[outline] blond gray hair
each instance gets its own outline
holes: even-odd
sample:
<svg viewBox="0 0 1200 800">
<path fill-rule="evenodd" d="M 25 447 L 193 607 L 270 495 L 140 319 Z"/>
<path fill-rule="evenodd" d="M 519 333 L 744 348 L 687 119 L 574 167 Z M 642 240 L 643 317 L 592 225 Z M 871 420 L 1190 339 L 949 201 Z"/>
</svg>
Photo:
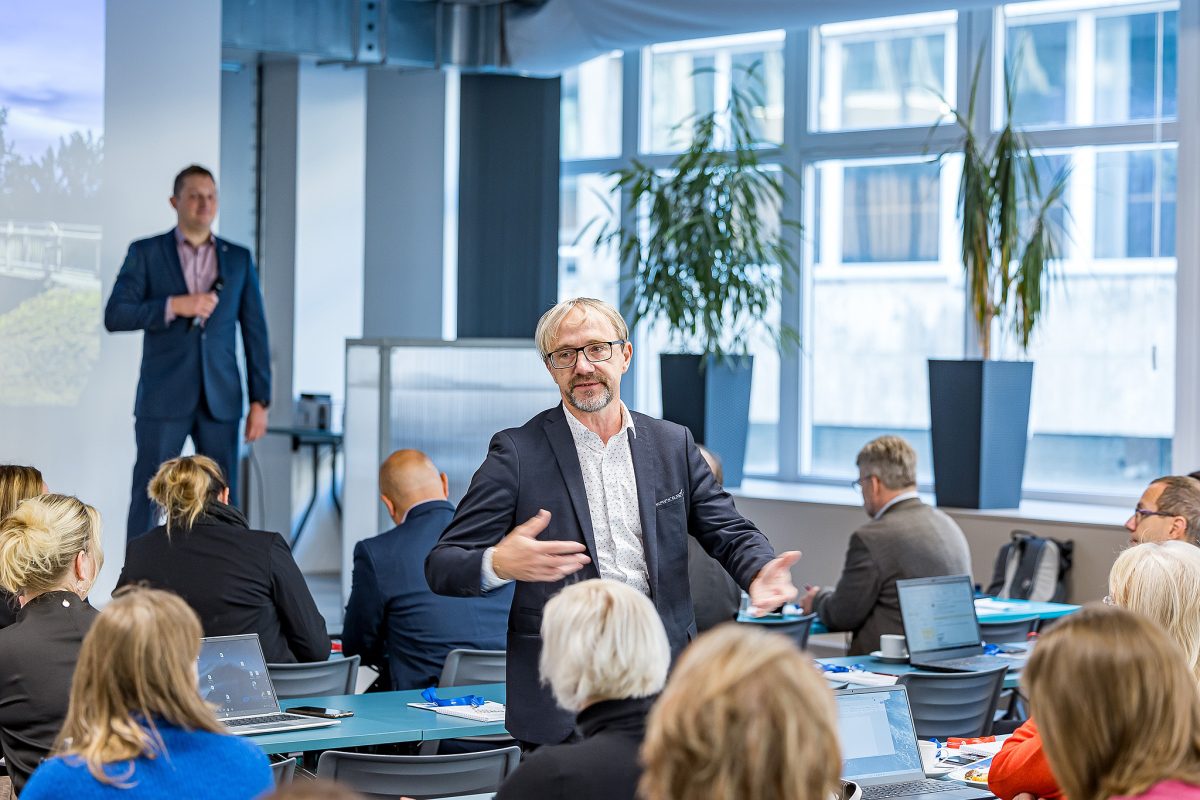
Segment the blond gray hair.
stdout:
<svg viewBox="0 0 1200 800">
<path fill-rule="evenodd" d="M 670 662 L 670 648 L 659 614 L 651 601 L 635 589 L 615 581 L 594 579 L 568 586 L 546 603 L 541 628 L 543 644 L 540 660 L 541 680 L 549 685 L 559 705 L 568 711 L 577 712 L 588 704 L 603 700 L 648 697 L 662 690 Z"/>
<path fill-rule="evenodd" d="M 177 457 L 164 462 L 148 484 L 147 495 L 166 512 L 166 530 L 169 536 L 174 525 L 190 530 L 209 504 L 215 501 L 228 485 L 220 467 L 215 460 L 203 455 Z"/>
<path fill-rule="evenodd" d="M 580 309 L 586 314 L 595 313 L 613 326 L 619 340 L 628 340 L 629 336 L 628 326 L 618 310 L 607 302 L 592 298 L 579 297 L 560 302 L 543 314 L 538 323 L 535 332 L 535 342 L 541 357 L 547 357 L 555 346 L 561 324 L 572 311 Z"/>
<path fill-rule="evenodd" d="M 746 800 L 750 798 L 787 798 L 791 800 L 826 800 L 838 789 L 841 761 L 833 695 L 828 683 L 788 638 L 755 626 L 725 623 L 699 637 L 682 655 L 665 690 L 649 716 L 641 754 L 644 767 L 638 795 L 646 800 Z"/>
<path fill-rule="evenodd" d="M 1122 552 L 1114 563 L 1109 576 L 1109 593 L 1116 604 L 1151 619 L 1164 629 L 1183 651 L 1192 674 L 1200 684 L 1200 548 L 1184 541 L 1165 541 L 1137 545 Z"/>
<path fill-rule="evenodd" d="M 69 575 L 76 556 L 82 552 L 91 552 L 98 571 L 103 563 L 100 516 L 95 508 L 71 496 L 56 494 L 45 494 L 22 501 L 0 524 L 0 587 L 13 593 L 34 596 L 61 587 Z"/>
<path fill-rule="evenodd" d="M 916 475 L 917 457 L 915 451 L 903 438 L 893 435 L 884 435 L 870 441 L 860 451 L 856 459 L 856 464 L 864 475 L 875 475 L 887 489 L 899 489 L 916 485 Z"/>
</svg>

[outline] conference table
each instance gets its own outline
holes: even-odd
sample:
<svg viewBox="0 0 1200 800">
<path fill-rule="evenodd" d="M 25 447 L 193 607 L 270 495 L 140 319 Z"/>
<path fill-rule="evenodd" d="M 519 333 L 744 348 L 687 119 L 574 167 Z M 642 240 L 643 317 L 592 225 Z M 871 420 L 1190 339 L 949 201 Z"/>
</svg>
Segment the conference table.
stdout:
<svg viewBox="0 0 1200 800">
<path fill-rule="evenodd" d="M 1036 616 L 1041 620 L 1050 620 L 1065 616 L 1079 610 L 1080 605 L 1012 599 L 1000 599 L 992 597 L 978 597 L 975 601 L 977 619 L 982 623 L 1000 623 L 1014 621 L 1029 616 Z M 797 613 L 784 613 L 753 617 L 739 613 L 738 622 L 755 623 L 767 625 L 793 622 L 803 617 Z M 829 632 L 819 620 L 814 620 L 811 630 L 813 634 Z"/>
<path fill-rule="evenodd" d="M 351 748 L 405 742 L 418 742 L 470 736 L 507 733 L 502 722 L 486 723 L 410 707 L 408 703 L 424 701 L 419 690 L 293 699 L 280 702 L 283 710 L 302 705 L 335 708 L 354 712 L 354 716 L 339 720 L 339 724 L 325 727 L 256 735 L 245 737 L 268 754 Z M 505 684 L 486 684 L 457 687 L 439 690 L 439 697 L 449 698 L 472 694 L 503 704 L 506 697 Z"/>
<path fill-rule="evenodd" d="M 920 671 L 906 662 L 884 662 L 868 655 L 852 656 L 829 657 L 815 659 L 818 663 L 823 664 L 853 668 L 860 668 L 866 672 L 897 676 Z M 1010 669 L 1005 676 L 1003 685 L 1005 689 L 1014 689 L 1019 687 L 1020 671 L 1014 671 Z M 836 680 L 836 673 L 830 680 Z"/>
</svg>

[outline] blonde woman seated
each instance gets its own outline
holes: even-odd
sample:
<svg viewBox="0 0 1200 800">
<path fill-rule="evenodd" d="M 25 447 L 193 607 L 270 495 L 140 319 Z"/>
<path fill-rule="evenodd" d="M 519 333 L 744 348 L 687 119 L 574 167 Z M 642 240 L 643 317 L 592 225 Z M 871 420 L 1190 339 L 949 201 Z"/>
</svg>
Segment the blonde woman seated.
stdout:
<svg viewBox="0 0 1200 800">
<path fill-rule="evenodd" d="M 274 782 L 266 756 L 252 742 L 226 734 L 210 708 L 199 698 L 196 669 L 201 633 L 199 619 L 179 597 L 166 592 L 137 588 L 118 593 L 99 617 L 83 643 L 66 722 L 56 744 L 55 756 L 41 765 L 27 784 L 21 800 L 128 798 L 193 798 L 197 800 L 249 800 L 271 791 Z"/>
<path fill-rule="evenodd" d="M 50 751 L 67 713 L 67 700 L 82 641 L 99 614 L 85 599 L 103 563 L 100 519 L 97 510 L 73 497 L 47 494 L 22 501 L 0 524 L 0 586 L 20 598 L 22 605 L 14 624 L 0 630 L 0 744 L 15 791 L 20 794 L 30 774 Z"/>
<path fill-rule="evenodd" d="M 1124 551 L 1116 560 L 1110 572 L 1108 601 L 1143 616 L 1159 625 L 1182 650 L 1194 681 L 1200 684 L 1200 548 L 1182 540 L 1137 545 Z M 989 788 L 996 796 L 1009 800 L 1016 798 L 1061 798 L 1064 792 L 1048 763 L 1037 723 L 1031 718 L 1018 729 L 993 760 L 989 773 Z"/>
<path fill-rule="evenodd" d="M 833 695 L 824 678 L 813 668 L 812 663 L 785 637 L 746 626 L 725 624 L 700 637 L 685 650 L 649 719 L 642 755 L 645 770 L 639 786 L 643 800 L 826 800 L 840 790 L 841 761 Z"/>
<path fill-rule="evenodd" d="M 646 713 L 665 680 L 670 661 L 669 643 L 658 613 L 651 601 L 637 590 L 616 581 L 594 579 L 568 586 L 545 605 L 541 629 L 543 645 L 540 661 L 541 680 L 549 684 L 560 707 L 575 713 L 579 741 L 542 747 L 530 754 L 497 792 L 497 800 L 536 798 L 540 800 L 634 800 L 640 769 L 636 758 L 645 730 Z"/>
<path fill-rule="evenodd" d="M 33 467 L 17 465 L 0 465 L 0 522 L 9 515 L 21 501 L 43 494 L 49 491 L 39 470 Z M 6 627 L 16 621 L 16 612 L 19 606 L 14 594 L 0 587 L 0 628 Z"/>
<path fill-rule="evenodd" d="M 258 633 L 267 663 L 327 661 L 331 649 L 326 627 L 288 545 L 278 533 L 252 530 L 239 510 L 229 505 L 229 487 L 217 463 L 206 456 L 190 456 L 165 461 L 149 484 L 148 495 L 166 511 L 166 523 L 130 541 L 118 586 L 140 583 L 172 591 L 182 597 L 198 614 L 206 636 Z"/>
<path fill-rule="evenodd" d="M 1179 646 L 1153 621 L 1123 609 L 1092 605 L 1061 622 L 1039 642 L 1023 675 L 1032 705 L 1036 710 L 1047 759 L 1066 796 L 1075 800 L 1106 800 L 1117 797 L 1156 800 L 1200 798 L 1200 700 L 1195 677 Z"/>
</svg>

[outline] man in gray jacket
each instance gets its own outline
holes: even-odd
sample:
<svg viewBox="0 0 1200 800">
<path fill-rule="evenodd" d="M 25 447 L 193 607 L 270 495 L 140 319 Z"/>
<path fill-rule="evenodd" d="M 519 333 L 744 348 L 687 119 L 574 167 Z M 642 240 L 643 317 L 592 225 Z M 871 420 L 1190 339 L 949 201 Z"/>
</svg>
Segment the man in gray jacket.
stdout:
<svg viewBox="0 0 1200 800">
<path fill-rule="evenodd" d="M 879 648 L 881 634 L 904 634 L 896 585 L 896 580 L 971 573 L 969 547 L 959 526 L 944 513 L 921 502 L 916 491 L 916 453 L 908 443 L 898 436 L 882 436 L 866 444 L 856 458 L 860 476 L 856 483 L 862 492 L 864 509 L 871 520 L 851 536 L 842 575 L 835 588 L 811 587 L 800 603 L 805 613 L 816 612 L 829 631 L 852 631 L 849 655 L 867 654 Z"/>
</svg>

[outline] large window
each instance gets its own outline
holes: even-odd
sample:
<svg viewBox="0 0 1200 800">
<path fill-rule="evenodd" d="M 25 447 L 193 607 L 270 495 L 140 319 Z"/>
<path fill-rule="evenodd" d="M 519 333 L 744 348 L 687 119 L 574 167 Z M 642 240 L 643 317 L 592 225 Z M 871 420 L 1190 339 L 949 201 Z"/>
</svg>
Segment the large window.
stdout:
<svg viewBox="0 0 1200 800">
<path fill-rule="evenodd" d="M 1175 412 L 1176 302 L 1177 2 L 1041 0 L 959 12 L 942 12 L 825 25 L 809 30 L 657 45 L 606 61 L 610 85 L 620 84 L 620 68 L 637 71 L 639 121 L 626 120 L 607 140 L 638 144 L 611 150 L 564 147 L 563 290 L 597 281 L 621 294 L 618 264 L 584 255 L 583 244 L 567 235 L 580 229 L 585 181 L 597 198 L 609 191 L 598 172 L 639 159 L 662 168 L 687 141 L 688 119 L 721 106 L 752 64 L 764 79 L 756 115 L 767 154 L 799 178 L 787 215 L 805 223 L 793 242 L 804 269 L 778 312 L 804 334 L 800 352 L 781 356 L 767 337 L 757 341 L 747 474 L 786 479 L 840 480 L 854 472 L 854 455 L 868 439 L 885 432 L 900 432 L 919 449 L 921 481 L 930 481 L 927 359 L 974 357 L 977 353 L 961 263 L 957 211 L 961 160 L 953 154 L 959 136 L 950 111 L 966 108 L 976 63 L 982 83 L 977 135 L 986 136 L 1003 122 L 1005 71 L 1016 77 L 1015 115 L 1036 149 L 1043 182 L 1067 170 L 1067 209 L 1055 219 L 1068 233 L 1047 294 L 1047 311 L 1026 355 L 1000 332 L 999 356 L 1036 362 L 1025 488 L 1036 495 L 1136 495 L 1149 477 L 1170 471 Z M 671 347 L 660 331 L 639 332 L 638 400 L 652 414 L 658 403 L 657 353 Z M 613 104 L 613 94 L 591 97 L 564 78 L 564 114 L 580 115 L 589 102 Z M 979 41 L 991 41 L 990 56 L 979 62 Z"/>
</svg>

